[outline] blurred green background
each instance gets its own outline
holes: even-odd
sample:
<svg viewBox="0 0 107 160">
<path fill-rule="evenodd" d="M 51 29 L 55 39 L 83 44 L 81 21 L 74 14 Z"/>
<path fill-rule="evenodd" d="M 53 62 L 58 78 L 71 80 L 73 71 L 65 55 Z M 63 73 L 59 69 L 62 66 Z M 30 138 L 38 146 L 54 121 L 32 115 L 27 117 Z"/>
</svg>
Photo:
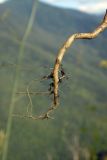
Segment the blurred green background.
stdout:
<svg viewBox="0 0 107 160">
<path fill-rule="evenodd" d="M 2 155 L 6 154 L 3 160 L 25 160 L 72 160 L 70 159 L 78 160 L 78 156 L 81 159 L 87 160 L 101 150 L 107 150 L 107 44 L 107 31 L 105 31 L 95 39 L 90 41 L 86 40 L 76 41 L 72 47 L 65 56 L 63 62 L 63 66 L 67 74 L 70 74 L 70 78 L 61 84 L 60 89 L 60 106 L 53 114 L 54 120 L 40 120 L 36 121 L 28 119 L 23 119 L 12 117 L 12 112 L 9 111 L 12 103 L 12 111 L 19 114 L 25 114 L 29 100 L 27 96 L 23 95 L 17 95 L 16 92 L 25 91 L 28 84 L 34 79 L 39 79 L 43 76 L 49 74 L 50 70 L 53 66 L 58 50 L 67 38 L 70 35 L 76 32 L 89 32 L 95 29 L 103 18 L 103 15 L 91 15 L 70 9 L 63 9 L 50 6 L 40 2 L 36 3 L 32 0 L 10 0 L 5 3 L 0 5 L 0 159 L 2 159 Z M 52 100 L 49 96 L 43 96 L 39 95 L 37 96 L 32 96 L 33 110 L 33 115 L 38 115 L 47 110 Z M 32 84 L 31 89 L 33 91 L 47 91 L 48 87 L 47 83 L 38 81 Z M 6 143 L 3 151 L 3 143 L 6 138 L 6 133 L 9 134 L 7 140 L 7 147 L 6 149 Z M 7 123 L 11 123 L 9 128 Z M 12 87 L 16 86 L 16 90 Z M 29 19 L 31 20 L 29 25 Z"/>
</svg>

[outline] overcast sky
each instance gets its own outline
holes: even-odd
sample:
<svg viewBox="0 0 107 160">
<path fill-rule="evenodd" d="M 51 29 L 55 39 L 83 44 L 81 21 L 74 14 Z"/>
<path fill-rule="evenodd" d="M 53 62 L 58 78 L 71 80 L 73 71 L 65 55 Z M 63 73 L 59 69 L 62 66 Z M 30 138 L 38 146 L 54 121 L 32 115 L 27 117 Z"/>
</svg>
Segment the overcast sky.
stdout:
<svg viewBox="0 0 107 160">
<path fill-rule="evenodd" d="M 7 0 L 0 0 L 0 3 L 3 3 Z"/>
<path fill-rule="evenodd" d="M 77 9 L 88 13 L 99 13 L 104 12 L 107 8 L 107 0 L 41 0 L 39 1 L 45 2 L 52 5 L 71 8 Z"/>
<path fill-rule="evenodd" d="M 47 3 L 53 5 L 66 8 L 66 7 L 68 8 L 72 8 L 77 9 L 81 11 L 83 11 L 89 13 L 96 13 L 94 14 L 104 12 L 107 8 L 107 0 L 39 0 L 39 1 Z M 0 0 L 0 3 L 2 3 L 7 0 Z"/>
</svg>

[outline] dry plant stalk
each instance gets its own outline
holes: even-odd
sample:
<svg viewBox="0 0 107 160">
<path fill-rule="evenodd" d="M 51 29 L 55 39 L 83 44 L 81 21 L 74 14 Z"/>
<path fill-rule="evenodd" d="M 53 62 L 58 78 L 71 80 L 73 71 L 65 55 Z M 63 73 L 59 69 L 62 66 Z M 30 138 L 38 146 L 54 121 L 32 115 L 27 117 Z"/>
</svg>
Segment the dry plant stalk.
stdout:
<svg viewBox="0 0 107 160">
<path fill-rule="evenodd" d="M 38 116 L 32 115 L 33 114 L 29 115 L 27 113 L 27 115 L 13 114 L 13 117 L 22 118 L 35 120 L 39 120 L 50 119 L 54 119 L 54 118 L 50 116 L 50 114 L 54 109 L 52 105 L 47 111 L 47 112 L 44 113 Z"/>
<path fill-rule="evenodd" d="M 52 71 L 49 75 L 43 77 L 40 81 L 45 80 L 51 80 L 50 87 L 48 90 L 48 92 L 34 92 L 29 91 L 29 87 L 34 80 L 27 86 L 27 91 L 23 92 L 19 92 L 16 94 L 20 94 L 27 95 L 29 99 L 29 101 L 30 107 L 28 106 L 27 113 L 26 115 L 14 114 L 13 115 L 14 117 L 23 118 L 27 118 L 35 120 L 42 119 L 40 120 L 49 119 L 53 119 L 50 115 L 50 113 L 58 107 L 59 103 L 59 93 L 58 95 L 59 82 L 60 84 L 63 78 L 66 78 L 64 71 L 61 66 L 63 57 L 67 50 L 73 43 L 76 39 L 91 39 L 95 38 L 102 32 L 107 28 L 107 9 L 106 12 L 102 22 L 93 32 L 85 33 L 77 33 L 72 35 L 68 38 L 60 49 L 57 55 L 53 70 Z M 32 102 L 31 95 L 40 95 L 38 94 L 43 95 L 48 95 L 52 94 L 53 96 L 53 101 L 51 105 L 47 110 L 46 112 L 38 116 L 32 115 L 32 106 L 33 106 Z M 30 113 L 28 111 L 30 109 Z M 61 73 L 61 77 L 60 75 Z"/>
<path fill-rule="evenodd" d="M 102 22 L 93 32 L 85 33 L 77 33 L 72 35 L 68 38 L 60 49 L 57 55 L 53 71 L 53 77 L 54 85 L 53 90 L 54 94 L 54 98 L 53 102 L 55 107 L 57 107 L 59 105 L 59 101 L 58 98 L 59 100 L 58 96 L 59 97 L 58 93 L 59 81 L 59 69 L 62 62 L 64 56 L 68 48 L 70 48 L 70 47 L 76 39 L 91 39 L 95 38 L 102 32 L 107 28 L 107 9 L 106 12 Z"/>
</svg>

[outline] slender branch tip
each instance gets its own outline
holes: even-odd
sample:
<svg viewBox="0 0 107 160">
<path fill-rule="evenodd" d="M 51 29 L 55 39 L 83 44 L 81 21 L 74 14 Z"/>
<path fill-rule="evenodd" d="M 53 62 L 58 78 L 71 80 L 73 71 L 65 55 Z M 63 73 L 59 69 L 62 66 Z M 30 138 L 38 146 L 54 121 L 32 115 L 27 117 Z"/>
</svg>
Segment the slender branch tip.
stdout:
<svg viewBox="0 0 107 160">
<path fill-rule="evenodd" d="M 106 8 L 106 12 L 103 19 L 102 23 L 97 27 L 96 28 L 93 32 L 83 33 L 77 33 L 70 36 L 65 42 L 59 51 L 57 55 L 56 60 L 54 66 L 53 72 L 54 88 L 54 105 L 57 106 L 59 105 L 58 99 L 58 95 L 59 79 L 59 72 L 58 74 L 60 67 L 61 63 L 66 51 L 68 50 L 75 40 L 80 39 L 91 39 L 95 38 L 102 32 L 106 29 L 107 29 L 107 10 Z"/>
</svg>

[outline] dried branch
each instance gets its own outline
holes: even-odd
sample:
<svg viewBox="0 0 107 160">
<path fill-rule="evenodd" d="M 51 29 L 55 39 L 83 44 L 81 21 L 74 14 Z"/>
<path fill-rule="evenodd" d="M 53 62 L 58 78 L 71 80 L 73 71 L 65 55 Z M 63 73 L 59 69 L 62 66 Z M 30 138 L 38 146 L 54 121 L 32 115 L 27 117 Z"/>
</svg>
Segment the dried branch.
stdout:
<svg viewBox="0 0 107 160">
<path fill-rule="evenodd" d="M 27 96 L 28 96 L 29 100 L 29 102 L 27 106 L 27 113 L 22 115 L 23 114 L 13 114 L 13 117 L 22 118 L 36 120 L 40 120 L 38 119 L 42 120 L 47 119 L 52 119 L 54 118 L 50 116 L 50 113 L 57 108 L 54 107 L 53 101 L 52 103 L 48 109 L 47 110 L 47 111 L 39 115 L 33 115 L 32 112 L 33 105 L 31 97 L 31 95 L 51 95 L 51 91 L 47 91 L 43 92 L 44 91 L 40 92 L 41 91 L 37 92 L 33 91 L 29 91 L 31 85 L 36 81 L 40 81 L 40 82 L 44 80 L 52 79 L 52 72 L 51 74 L 44 76 L 39 80 L 40 79 L 34 79 L 31 81 L 30 82 L 27 87 L 26 91 L 20 92 L 15 93 L 17 94 L 21 94 Z"/>
<path fill-rule="evenodd" d="M 101 24 L 92 32 L 88 33 L 77 33 L 70 36 L 65 42 L 59 51 L 55 62 L 54 67 L 50 74 L 45 76 L 40 79 L 40 82 L 44 80 L 48 80 L 50 81 L 48 91 L 44 92 L 43 91 L 41 92 L 29 91 L 31 84 L 38 80 L 39 79 L 35 79 L 31 81 L 27 87 L 27 90 L 24 92 L 17 92 L 17 94 L 27 95 L 29 99 L 29 103 L 27 109 L 27 114 L 23 115 L 17 114 L 13 114 L 14 117 L 22 118 L 26 118 L 34 120 L 42 119 L 40 120 L 49 119 L 53 119 L 50 115 L 57 107 L 59 104 L 59 94 L 58 96 L 59 88 L 59 84 L 63 82 L 61 81 L 66 78 L 67 80 L 68 76 L 66 75 L 61 63 L 64 55 L 68 48 L 70 48 L 70 47 L 76 39 L 91 39 L 95 38 L 102 32 L 107 28 L 107 11 L 106 9 L 106 13 Z M 33 106 L 32 102 L 31 95 L 53 95 L 54 98 L 52 104 L 45 113 L 41 114 L 37 116 L 38 115 L 32 115 L 32 106 Z M 30 108 L 29 106 L 30 104 Z"/>
<path fill-rule="evenodd" d="M 53 105 L 52 103 L 51 107 L 47 110 L 48 111 L 38 116 L 32 115 L 33 114 L 30 115 L 26 114 L 28 115 L 15 114 L 11 115 L 14 117 L 21 118 L 25 118 L 34 120 L 38 120 L 41 119 L 39 120 L 50 119 L 54 119 L 54 118 L 50 116 L 50 113 L 54 110 L 56 109 Z"/>
<path fill-rule="evenodd" d="M 68 48 L 70 48 L 70 47 L 76 39 L 91 39 L 95 38 L 102 32 L 107 28 L 107 9 L 106 12 L 102 22 L 93 32 L 87 33 L 77 33 L 72 35 L 68 38 L 60 49 L 56 58 L 55 64 L 54 65 L 53 74 L 54 88 L 53 86 L 54 92 L 54 98 L 53 102 L 56 107 L 59 105 L 59 101 L 58 98 L 59 100 L 58 96 L 59 97 L 58 93 L 59 79 L 59 69 L 62 62 L 63 57 Z"/>
<path fill-rule="evenodd" d="M 46 91 L 42 92 L 44 91 L 38 92 L 31 91 L 30 93 L 29 91 L 29 94 L 34 95 L 49 95 L 51 93 L 49 91 L 45 92 Z M 17 92 L 16 94 L 28 95 L 28 93 L 24 91 L 22 92 Z"/>
</svg>

